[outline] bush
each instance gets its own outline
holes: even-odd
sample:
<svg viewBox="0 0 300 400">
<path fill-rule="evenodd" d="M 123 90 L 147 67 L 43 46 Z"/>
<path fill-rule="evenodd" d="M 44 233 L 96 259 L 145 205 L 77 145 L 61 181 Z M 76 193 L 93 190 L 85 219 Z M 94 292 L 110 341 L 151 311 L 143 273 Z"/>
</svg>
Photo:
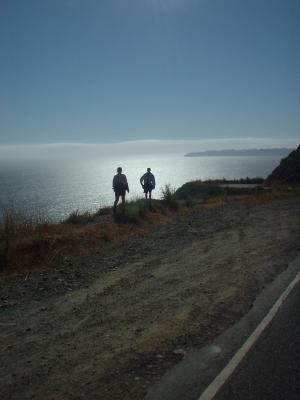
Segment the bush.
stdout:
<svg viewBox="0 0 300 400">
<path fill-rule="evenodd" d="M 85 225 L 94 221 L 94 215 L 90 214 L 92 213 L 87 212 L 80 214 L 78 208 L 77 210 L 70 213 L 70 215 L 62 222 L 69 224 L 76 224 Z"/>
<path fill-rule="evenodd" d="M 185 200 L 191 198 L 201 198 L 205 199 L 211 197 L 222 195 L 224 191 L 223 188 L 215 184 L 205 183 L 199 180 L 200 181 L 197 181 L 189 182 L 185 184 L 177 190 L 176 195 L 179 199 Z"/>
<path fill-rule="evenodd" d="M 179 204 L 176 197 L 176 188 L 170 185 L 171 184 L 166 184 L 161 190 L 162 195 L 162 199 L 165 204 L 171 209 L 175 211 L 176 210 L 178 210 L 179 206 Z"/>
<path fill-rule="evenodd" d="M 145 217 L 148 211 L 146 205 L 145 200 L 142 200 L 140 199 L 129 203 L 127 209 L 127 216 L 129 221 L 136 223 L 138 223 L 140 219 Z"/>
<path fill-rule="evenodd" d="M 120 223 L 133 223 L 137 224 L 139 223 L 141 219 L 145 218 L 150 209 L 150 206 L 148 209 L 148 205 L 145 200 L 146 199 L 136 199 L 126 204 L 125 212 L 121 213 L 115 213 L 114 218 L 115 222 Z"/>
</svg>

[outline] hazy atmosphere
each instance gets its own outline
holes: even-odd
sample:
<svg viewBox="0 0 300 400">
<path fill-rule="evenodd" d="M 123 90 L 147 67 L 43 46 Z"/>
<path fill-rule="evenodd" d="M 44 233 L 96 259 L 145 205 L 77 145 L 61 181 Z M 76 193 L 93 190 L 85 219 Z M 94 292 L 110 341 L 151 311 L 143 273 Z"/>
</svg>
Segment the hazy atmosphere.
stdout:
<svg viewBox="0 0 300 400">
<path fill-rule="evenodd" d="M 0 0 L 0 400 L 222 400 L 299 399 L 300 387 L 300 252 L 300 0 Z"/>
<path fill-rule="evenodd" d="M 288 139 L 299 138 L 300 72 L 300 5 L 298 0 L 125 0 L 44 0 L 2 0 L 0 7 L 0 47 L 2 56 L 0 68 L 0 145 L 17 144 L 72 143 L 105 143 L 142 140 L 179 140 L 186 139 L 193 140 L 233 138 L 278 138 L 281 144 L 290 146 Z"/>
</svg>

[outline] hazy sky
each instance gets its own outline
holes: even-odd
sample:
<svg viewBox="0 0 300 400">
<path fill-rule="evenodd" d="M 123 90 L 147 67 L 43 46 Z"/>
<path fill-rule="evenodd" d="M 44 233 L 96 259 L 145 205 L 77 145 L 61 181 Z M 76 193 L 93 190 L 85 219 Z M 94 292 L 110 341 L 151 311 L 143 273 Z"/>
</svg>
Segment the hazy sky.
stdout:
<svg viewBox="0 0 300 400">
<path fill-rule="evenodd" d="M 105 143 L 141 139 L 192 139 L 260 137 L 265 138 L 296 139 L 300 137 L 300 0 L 0 0 L 0 144 L 20 144 L 70 142 Z"/>
</svg>

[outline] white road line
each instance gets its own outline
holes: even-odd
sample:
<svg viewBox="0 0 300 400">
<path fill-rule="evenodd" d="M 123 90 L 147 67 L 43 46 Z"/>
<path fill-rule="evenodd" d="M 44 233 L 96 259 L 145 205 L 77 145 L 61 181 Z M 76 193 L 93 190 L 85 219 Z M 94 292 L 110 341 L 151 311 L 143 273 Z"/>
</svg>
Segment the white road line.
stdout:
<svg viewBox="0 0 300 400">
<path fill-rule="evenodd" d="M 214 380 L 210 384 L 206 389 L 201 395 L 198 400 L 212 400 L 216 394 L 220 389 L 236 368 L 240 363 L 244 357 L 254 344 L 264 330 L 274 318 L 280 307 L 285 300 L 288 296 L 294 287 L 300 280 L 300 273 L 298 273 L 292 282 L 288 286 L 272 307 L 268 313 L 253 332 L 244 343 L 240 349 L 234 355 L 226 366 Z"/>
</svg>

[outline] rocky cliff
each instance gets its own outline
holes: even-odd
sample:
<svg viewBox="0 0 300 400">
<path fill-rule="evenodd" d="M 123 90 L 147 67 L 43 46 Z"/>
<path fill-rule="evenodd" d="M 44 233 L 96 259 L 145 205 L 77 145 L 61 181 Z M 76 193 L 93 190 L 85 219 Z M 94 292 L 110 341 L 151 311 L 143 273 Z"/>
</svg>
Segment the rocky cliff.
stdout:
<svg viewBox="0 0 300 400">
<path fill-rule="evenodd" d="M 286 158 L 282 159 L 279 166 L 275 168 L 271 174 L 267 177 L 266 182 L 269 183 L 279 182 L 286 183 L 294 184 L 296 183 L 300 183 L 300 145 L 296 150 L 292 151 Z"/>
</svg>

